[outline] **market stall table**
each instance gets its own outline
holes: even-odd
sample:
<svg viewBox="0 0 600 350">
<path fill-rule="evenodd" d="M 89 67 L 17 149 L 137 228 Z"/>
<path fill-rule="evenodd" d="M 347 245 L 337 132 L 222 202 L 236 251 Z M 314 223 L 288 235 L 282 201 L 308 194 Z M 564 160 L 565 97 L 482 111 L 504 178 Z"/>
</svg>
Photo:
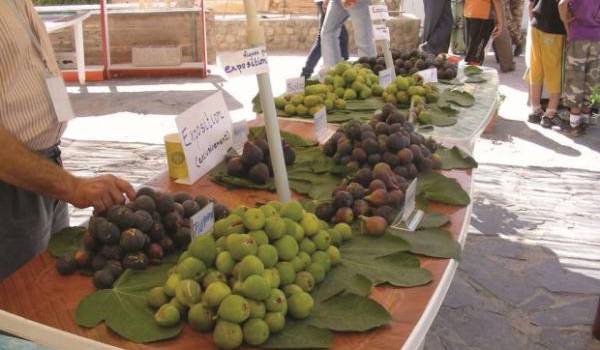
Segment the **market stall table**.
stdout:
<svg viewBox="0 0 600 350">
<path fill-rule="evenodd" d="M 109 330 L 104 324 L 92 329 L 76 326 L 74 314 L 80 300 L 95 290 L 90 278 L 78 275 L 60 276 L 54 266 L 55 261 L 46 251 L 31 261 L 0 283 L 0 309 L 6 312 L 0 312 L 0 329 L 57 349 L 103 349 L 105 345 L 98 343 L 83 344 L 84 337 L 125 349 L 167 349 L 190 350 L 215 348 L 210 335 L 196 332 L 186 325 L 181 335 L 175 339 L 147 344 L 137 344 L 126 340 Z M 419 349 L 436 315 L 450 285 L 457 267 L 455 260 L 420 257 L 422 266 L 432 273 L 433 281 L 427 285 L 411 288 L 394 288 L 387 286 L 375 287 L 371 296 L 383 305 L 392 315 L 392 322 L 387 326 L 365 333 L 335 334 L 333 349 L 373 350 L 378 349 Z M 275 193 L 242 189 L 230 190 L 215 184 L 206 175 L 192 186 L 174 184 L 165 171 L 148 184 L 164 192 L 185 191 L 193 195 L 203 194 L 211 196 L 230 207 L 242 205 L 252 206 L 258 202 L 264 202 L 276 198 Z M 471 206 L 464 208 L 433 204 L 430 210 L 450 215 L 451 221 L 447 228 L 460 243 L 464 244 L 470 220 Z M 469 194 L 472 187 L 472 176 L 470 171 L 447 171 L 446 175 L 456 179 Z M 305 123 L 280 121 L 281 129 L 299 134 L 305 137 L 312 137 Z M 53 330 L 47 326 L 82 337 L 74 337 L 65 333 L 53 334 Z"/>
</svg>

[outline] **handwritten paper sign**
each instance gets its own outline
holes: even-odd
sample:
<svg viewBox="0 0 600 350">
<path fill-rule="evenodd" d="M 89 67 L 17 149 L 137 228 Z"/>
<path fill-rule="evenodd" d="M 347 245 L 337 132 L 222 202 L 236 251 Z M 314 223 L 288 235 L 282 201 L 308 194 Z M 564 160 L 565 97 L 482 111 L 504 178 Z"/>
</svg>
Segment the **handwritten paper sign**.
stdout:
<svg viewBox="0 0 600 350">
<path fill-rule="evenodd" d="M 205 234 L 213 228 L 214 224 L 214 205 L 211 201 L 202 209 L 195 214 L 190 218 L 192 238 Z"/>
<path fill-rule="evenodd" d="M 218 164 L 224 159 L 228 149 L 233 146 L 232 123 L 223 95 L 222 91 L 218 91 L 209 97 L 191 107 L 176 118 L 176 122 L 186 160 L 188 171 L 188 179 L 177 180 L 182 183 L 192 184 Z"/>
<path fill-rule="evenodd" d="M 266 48 L 262 45 L 261 47 L 246 49 L 234 52 L 226 52 L 219 55 L 219 61 L 226 75 L 230 77 L 235 77 L 245 75 L 256 75 L 269 72 L 268 63 L 268 57 Z"/>
<path fill-rule="evenodd" d="M 381 20 L 385 20 L 389 19 L 389 14 L 388 10 L 387 5 L 383 4 L 378 4 L 380 5 L 373 5 L 369 6 L 369 10 L 371 19 L 372 21 Z"/>
<path fill-rule="evenodd" d="M 303 93 L 305 88 L 305 78 L 303 77 L 299 77 L 297 78 L 291 78 L 286 80 L 286 92 L 290 94 Z"/>
<path fill-rule="evenodd" d="M 385 25 L 387 24 L 373 24 L 374 40 L 379 41 L 379 40 L 390 41 L 390 37 L 389 28 Z"/>
<path fill-rule="evenodd" d="M 379 84 L 382 88 L 386 88 L 388 86 L 393 82 L 394 78 L 394 68 L 389 68 L 387 69 L 382 70 L 378 73 L 379 75 Z"/>
<path fill-rule="evenodd" d="M 402 219 L 403 221 L 407 221 L 413 213 L 416 207 L 416 197 L 417 183 L 417 179 L 414 179 L 408 187 L 405 192 L 405 200 Z"/>
<path fill-rule="evenodd" d="M 245 119 L 238 122 L 233 123 L 233 146 L 236 151 L 241 154 L 241 150 L 243 149 L 243 146 L 248 139 L 249 129 Z"/>
<path fill-rule="evenodd" d="M 314 123 L 315 137 L 319 143 L 325 141 L 327 134 L 327 117 L 326 108 L 324 107 L 320 110 L 314 114 Z"/>
<path fill-rule="evenodd" d="M 423 78 L 423 83 L 438 83 L 437 68 L 429 68 L 431 69 L 422 70 L 416 73 L 419 75 Z"/>
</svg>

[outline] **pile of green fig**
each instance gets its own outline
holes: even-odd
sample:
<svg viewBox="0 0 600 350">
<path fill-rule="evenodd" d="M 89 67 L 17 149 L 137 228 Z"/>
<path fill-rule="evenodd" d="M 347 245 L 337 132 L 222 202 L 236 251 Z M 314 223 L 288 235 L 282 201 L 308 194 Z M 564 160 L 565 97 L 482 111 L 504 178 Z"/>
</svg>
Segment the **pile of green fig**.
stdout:
<svg viewBox="0 0 600 350">
<path fill-rule="evenodd" d="M 59 273 L 63 275 L 71 274 L 78 270 L 92 270 L 94 286 L 98 289 L 110 288 L 125 269 L 143 270 L 150 264 L 159 264 L 164 256 L 187 247 L 191 239 L 190 218 L 213 200 L 203 196 L 193 198 L 185 192 L 171 194 L 156 192 L 153 188 L 145 187 L 138 190 L 136 199 L 124 205 L 114 205 L 105 212 L 91 217 L 88 228 L 83 237 L 83 247 L 57 260 L 56 267 Z M 230 212 L 224 205 L 215 202 L 214 214 L 217 219 L 227 216 Z"/>
<path fill-rule="evenodd" d="M 352 230 L 348 224 L 339 224 L 332 228 L 313 214 L 305 211 L 299 202 L 291 201 L 287 203 L 270 202 L 257 208 L 240 208 L 214 224 L 213 232 L 194 239 L 171 272 L 164 286 L 151 289 L 147 295 L 147 304 L 156 310 L 155 319 L 160 326 L 168 327 L 175 326 L 185 319 L 195 331 L 206 332 L 212 331 L 214 343 L 221 349 L 234 349 L 244 344 L 257 347 L 267 341 L 270 335 L 279 332 L 285 327 L 286 317 L 299 320 L 309 316 L 315 304 L 310 293 L 316 285 L 323 281 L 332 267 L 340 262 L 341 256 L 337 246 L 352 236 Z"/>
<path fill-rule="evenodd" d="M 415 131 L 413 125 L 407 121 L 407 113 L 399 110 L 394 105 L 387 103 L 381 110 L 376 112 L 368 123 L 353 121 L 344 124 L 323 146 L 323 152 L 337 163 L 345 166 L 352 175 L 349 180 L 345 180 L 333 193 L 333 200 L 320 203 L 316 208 L 315 214 L 324 221 L 352 223 L 355 219 L 362 218 L 364 225 L 364 230 L 367 234 L 382 235 L 387 225 L 392 223 L 404 204 L 405 192 L 411 181 L 421 172 L 441 168 L 441 159 L 434 153 L 439 145 L 432 139 L 427 139 Z"/>
<path fill-rule="evenodd" d="M 270 158 L 270 154 L 268 142 L 265 138 L 257 138 L 251 141 L 247 141 L 244 145 L 241 156 L 229 156 L 226 160 L 227 175 L 248 179 L 259 184 L 265 184 L 269 178 L 273 176 L 273 171 Z M 282 144 L 284 159 L 286 166 L 291 166 L 295 162 L 296 154 L 293 148 L 282 139 Z"/>
</svg>

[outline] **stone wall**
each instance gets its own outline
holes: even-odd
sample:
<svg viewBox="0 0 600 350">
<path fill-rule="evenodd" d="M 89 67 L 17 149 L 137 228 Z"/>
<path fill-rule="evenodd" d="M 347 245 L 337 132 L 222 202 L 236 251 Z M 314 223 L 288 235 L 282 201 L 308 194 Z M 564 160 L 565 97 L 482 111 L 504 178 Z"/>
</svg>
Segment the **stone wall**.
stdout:
<svg viewBox="0 0 600 350">
<path fill-rule="evenodd" d="M 197 61 L 197 46 L 199 29 L 195 26 L 198 19 L 198 13 L 194 11 L 180 12 L 149 12 L 134 11 L 126 13 L 112 14 L 109 17 L 111 57 L 114 64 L 131 62 L 131 47 L 136 46 L 158 46 L 181 45 L 184 62 Z M 318 31 L 318 22 L 315 16 L 272 16 L 260 20 L 264 29 L 268 49 L 272 52 L 308 52 Z M 242 16 L 216 17 L 210 12 L 206 16 L 208 56 L 209 63 L 215 63 L 217 52 L 237 50 L 246 47 L 246 33 L 245 20 Z M 405 15 L 400 17 L 394 17 L 388 21 L 392 40 L 391 48 L 416 48 L 421 20 L 414 17 Z M 93 15 L 84 22 L 84 36 L 86 55 L 86 64 L 95 65 L 101 64 L 101 40 L 99 16 Z M 55 49 L 60 52 L 74 51 L 72 30 L 66 29 L 50 35 Z M 352 23 L 348 21 L 347 25 L 350 35 L 350 46 L 351 54 L 357 55 L 353 37 Z"/>
</svg>

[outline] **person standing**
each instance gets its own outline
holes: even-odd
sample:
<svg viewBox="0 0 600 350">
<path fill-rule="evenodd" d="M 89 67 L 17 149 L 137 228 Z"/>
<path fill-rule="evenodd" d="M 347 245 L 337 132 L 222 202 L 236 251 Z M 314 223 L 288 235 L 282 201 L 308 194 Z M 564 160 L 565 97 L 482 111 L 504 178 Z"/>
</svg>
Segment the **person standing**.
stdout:
<svg viewBox="0 0 600 350">
<path fill-rule="evenodd" d="M 341 61 L 342 57 L 338 40 L 343 24 L 349 16 L 351 19 L 354 33 L 355 43 L 358 49 L 358 55 L 362 57 L 375 57 L 377 52 L 375 47 L 373 30 L 369 10 L 370 0 L 330 0 L 325 17 L 321 32 L 321 47 L 324 64 L 325 67 L 331 67 Z"/>
<path fill-rule="evenodd" d="M 510 35 L 510 38 L 514 47 L 514 51 L 513 53 L 515 57 L 520 56 L 523 52 L 525 44 L 523 32 L 521 27 L 522 25 L 524 6 L 524 0 L 507 0 L 505 3 L 505 12 L 506 26 Z"/>
<path fill-rule="evenodd" d="M 571 131 L 574 136 L 580 135 L 591 116 L 591 107 L 590 98 L 593 93 L 593 87 L 600 83 L 600 2 L 596 0 L 561 0 L 559 4 L 560 17 L 565 27 L 567 33 L 565 79 L 565 89 L 564 93 L 565 101 L 570 110 L 569 118 Z"/>
<path fill-rule="evenodd" d="M 503 30 L 503 19 L 502 0 L 465 0 L 464 7 L 464 14 L 466 26 L 466 43 L 467 47 L 465 60 L 467 64 L 476 65 L 482 65 L 485 57 L 485 49 L 490 38 L 491 37 L 495 38 L 500 35 Z"/>
<path fill-rule="evenodd" d="M 0 280 L 6 277 L 30 259 L 45 249 L 52 233 L 69 225 L 69 221 L 66 201 L 80 208 L 93 206 L 97 212 L 102 212 L 116 203 L 124 203 L 126 194 L 132 200 L 135 196 L 135 192 L 129 183 L 110 175 L 91 178 L 77 177 L 62 169 L 58 143 L 67 123 L 59 121 L 55 101 L 49 92 L 60 92 L 47 85 L 51 77 L 58 78 L 60 74 L 48 35 L 30 0 L 2 0 L 0 4 Z"/>
<path fill-rule="evenodd" d="M 317 8 L 319 19 L 319 26 L 316 38 L 307 58 L 306 62 L 301 75 L 307 79 L 312 75 L 317 64 L 321 56 L 321 32 L 328 4 L 328 0 L 323 1 L 319 0 L 315 0 L 315 4 Z M 341 54 L 344 60 L 348 60 L 349 56 L 348 49 L 348 33 L 344 24 L 342 24 L 339 39 Z"/>
<path fill-rule="evenodd" d="M 530 123 L 539 123 L 546 128 L 554 127 L 559 130 L 563 128 L 561 118 L 557 115 L 557 110 L 560 100 L 562 85 L 563 50 L 566 31 L 559 15 L 557 0 L 530 0 L 529 9 L 531 24 L 531 42 L 530 65 L 527 75 L 529 86 L 529 95 L 532 111 L 528 118 Z M 542 89 L 546 90 L 550 97 L 545 113 L 541 106 Z"/>
<path fill-rule="evenodd" d="M 504 73 L 510 72 L 515 70 L 515 66 L 513 54 L 511 33 L 508 25 L 504 25 L 502 31 L 493 41 L 493 46 L 496 56 L 497 60 L 500 65 L 500 71 Z M 509 8 L 511 0 L 503 0 L 504 6 L 504 23 L 508 24 L 511 20 L 506 16 L 510 16 L 510 10 Z"/>
<path fill-rule="evenodd" d="M 422 40 L 423 44 L 422 49 L 435 55 L 442 53 L 447 53 L 449 49 L 452 30 L 454 22 L 452 13 L 451 2 L 450 0 L 423 0 L 425 17 L 424 15 L 423 35 Z"/>
</svg>

